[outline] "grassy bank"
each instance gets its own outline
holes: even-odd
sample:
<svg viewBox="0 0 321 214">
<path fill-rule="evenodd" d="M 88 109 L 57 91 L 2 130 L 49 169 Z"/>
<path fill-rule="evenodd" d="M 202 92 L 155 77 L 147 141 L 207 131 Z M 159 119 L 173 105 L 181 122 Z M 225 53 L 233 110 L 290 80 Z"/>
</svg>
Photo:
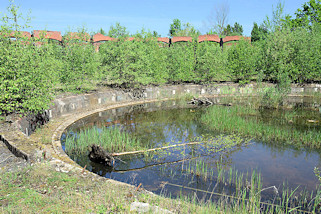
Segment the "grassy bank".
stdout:
<svg viewBox="0 0 321 214">
<path fill-rule="evenodd" d="M 138 188 L 133 186 L 121 185 L 113 182 L 107 179 L 85 173 L 71 171 L 67 173 L 58 172 L 54 166 L 46 162 L 42 162 L 34 165 L 21 171 L 13 172 L 3 172 L 0 176 L 0 212 L 3 213 L 131 213 L 130 206 L 133 201 L 148 203 L 152 206 L 157 206 L 175 213 L 269 213 L 273 211 L 276 213 L 298 213 L 302 204 L 300 204 L 294 209 L 295 203 L 291 204 L 292 196 L 292 192 L 290 191 L 282 197 L 277 205 L 272 206 L 268 204 L 260 203 L 260 194 L 262 190 L 257 175 L 253 174 L 250 178 L 249 182 L 252 188 L 245 189 L 239 189 L 239 195 L 233 198 L 229 197 L 224 197 L 216 202 L 205 201 L 200 198 L 194 197 L 186 197 L 182 196 L 176 199 L 172 199 L 148 193 L 142 187 Z M 310 208 L 316 210 L 318 201 L 315 203 L 310 203 Z M 292 208 L 285 206 L 285 204 L 291 205 Z M 264 207 L 265 211 L 260 209 Z"/>
</svg>

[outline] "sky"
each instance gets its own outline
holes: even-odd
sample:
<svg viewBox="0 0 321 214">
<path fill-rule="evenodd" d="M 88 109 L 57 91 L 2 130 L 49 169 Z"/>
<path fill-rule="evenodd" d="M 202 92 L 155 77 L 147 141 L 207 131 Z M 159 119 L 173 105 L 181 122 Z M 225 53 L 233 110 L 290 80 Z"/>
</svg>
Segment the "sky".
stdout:
<svg viewBox="0 0 321 214">
<path fill-rule="evenodd" d="M 117 22 L 126 27 L 131 34 L 141 31 L 143 29 L 158 32 L 162 37 L 167 37 L 170 26 L 174 19 L 179 19 L 184 23 L 190 23 L 204 35 L 209 29 L 208 17 L 212 15 L 216 8 L 223 4 L 229 6 L 228 19 L 228 24 L 234 25 L 235 21 L 243 26 L 244 36 L 250 36 L 254 21 L 260 24 L 266 19 L 266 16 L 272 17 L 273 6 L 275 8 L 280 0 L 170 0 L 121 0 L 115 1 L 105 0 L 103 1 L 92 0 L 15 0 L 15 4 L 20 6 L 20 12 L 26 16 L 31 9 L 31 19 L 30 28 L 23 29 L 30 32 L 33 30 L 42 30 L 61 31 L 63 35 L 66 31 L 76 31 L 80 28 L 84 27 L 92 34 L 96 34 L 101 28 L 108 33 L 109 28 Z M 309 0 L 284 0 L 284 13 L 293 16 L 297 9 Z M 7 12 L 7 8 L 9 4 L 9 0 L 0 0 L 0 18 Z"/>
</svg>

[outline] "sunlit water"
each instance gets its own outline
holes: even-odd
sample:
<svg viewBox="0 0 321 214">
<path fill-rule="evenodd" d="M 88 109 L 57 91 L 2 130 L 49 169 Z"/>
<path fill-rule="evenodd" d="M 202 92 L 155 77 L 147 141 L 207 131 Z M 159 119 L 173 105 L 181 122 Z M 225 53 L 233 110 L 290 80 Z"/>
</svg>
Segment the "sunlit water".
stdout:
<svg viewBox="0 0 321 214">
<path fill-rule="evenodd" d="M 263 180 L 263 188 L 274 186 L 281 190 L 284 184 L 291 189 L 298 187 L 310 191 L 314 190 L 319 182 L 313 171 L 315 167 L 321 167 L 320 156 L 320 151 L 304 149 L 298 149 L 280 144 L 252 140 L 239 146 L 218 152 L 210 151 L 203 145 L 194 145 L 177 148 L 154 153 L 148 156 L 139 155 L 123 156 L 121 160 L 116 160 L 114 168 L 109 168 L 103 165 L 90 162 L 86 155 L 80 156 L 70 155 L 82 168 L 87 164 L 87 169 L 105 177 L 137 185 L 141 183 L 144 188 L 153 192 L 169 194 L 173 196 L 183 193 L 189 194 L 194 193 L 196 189 L 210 192 L 215 188 L 216 193 L 225 188 L 224 193 L 229 193 L 229 184 L 217 183 L 217 163 L 227 169 L 231 168 L 235 171 L 251 174 L 253 170 L 259 172 Z M 185 143 L 210 136 L 214 140 L 220 137 L 219 133 L 210 131 L 199 121 L 200 115 L 204 112 L 204 108 L 177 108 L 174 102 L 161 103 L 133 106 L 110 110 L 92 115 L 77 122 L 68 129 L 68 134 L 76 134 L 79 130 L 94 126 L 100 127 L 105 126 L 111 127 L 117 125 L 121 126 L 125 130 L 132 133 L 141 141 L 153 148 L 169 144 Z M 214 174 L 205 179 L 187 172 L 188 165 L 197 160 L 202 160 L 206 162 L 207 170 Z M 269 118 L 271 123 L 283 123 L 278 118 L 278 112 L 261 112 L 262 120 Z M 301 109 L 298 114 L 303 115 L 312 113 Z M 293 126 L 300 129 L 305 129 L 308 127 L 295 124 Z M 209 194 L 198 191 L 197 194 L 201 197 Z M 312 112 L 313 117 L 319 117 L 318 112 Z M 319 129 L 319 125 L 313 124 L 314 128 Z M 67 132 L 62 137 L 63 144 Z M 268 196 L 272 192 L 266 191 Z M 177 187 L 181 185 L 188 188 Z"/>
</svg>

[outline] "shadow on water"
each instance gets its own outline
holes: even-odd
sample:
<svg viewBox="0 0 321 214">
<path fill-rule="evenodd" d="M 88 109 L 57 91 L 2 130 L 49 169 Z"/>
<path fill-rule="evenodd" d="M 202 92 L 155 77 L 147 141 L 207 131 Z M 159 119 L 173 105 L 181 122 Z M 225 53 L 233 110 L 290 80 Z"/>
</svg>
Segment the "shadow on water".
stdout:
<svg viewBox="0 0 321 214">
<path fill-rule="evenodd" d="M 116 159 L 114 167 L 107 167 L 101 164 L 90 162 L 86 154 L 67 154 L 81 166 L 87 165 L 87 169 L 101 176 L 136 185 L 141 183 L 144 188 L 159 194 L 170 195 L 174 197 L 183 194 L 196 194 L 198 198 L 215 200 L 220 194 L 233 195 L 239 186 L 237 176 L 244 175 L 242 185 L 246 187 L 253 171 L 259 172 L 263 182 L 262 189 L 269 188 L 261 193 L 262 201 L 268 201 L 276 195 L 275 189 L 270 187 L 275 186 L 278 191 L 282 191 L 285 186 L 290 189 L 304 190 L 309 193 L 315 190 L 319 182 L 313 171 L 315 167 L 321 167 L 321 151 L 299 148 L 280 143 L 262 142 L 254 140 L 239 140 L 240 142 L 234 144 L 228 148 L 213 149 L 205 143 L 172 148 L 161 151 L 135 155 L 122 156 L 120 161 Z M 206 141 L 210 142 L 227 141 L 236 141 L 234 136 L 224 135 L 208 129 L 198 120 L 204 112 L 204 108 L 195 108 L 190 106 L 182 108 L 175 105 L 173 101 L 118 108 L 98 113 L 85 118 L 73 124 L 61 138 L 63 145 L 66 135 L 77 135 L 79 131 L 93 126 L 100 127 L 109 127 L 118 126 L 136 137 L 148 147 L 152 148 L 194 141 Z M 302 130 L 313 129 L 320 129 L 320 124 L 307 122 L 308 120 L 321 121 L 319 112 L 307 111 L 300 106 L 291 110 L 260 110 L 256 118 L 270 124 L 286 126 Z"/>
</svg>

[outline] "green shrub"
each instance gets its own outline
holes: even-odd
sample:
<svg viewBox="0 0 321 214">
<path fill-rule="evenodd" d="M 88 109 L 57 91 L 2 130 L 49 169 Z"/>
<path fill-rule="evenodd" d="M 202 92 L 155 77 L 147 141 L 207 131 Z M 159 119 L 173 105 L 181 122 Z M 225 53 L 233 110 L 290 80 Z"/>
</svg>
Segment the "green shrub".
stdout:
<svg viewBox="0 0 321 214">
<path fill-rule="evenodd" d="M 227 71 L 226 67 L 227 63 L 227 55 L 225 51 L 222 51 L 221 47 L 218 44 L 210 42 L 203 42 L 198 44 L 196 51 L 196 70 L 199 81 L 203 82 L 208 83 L 215 81 L 223 81 L 230 80 L 232 76 L 228 74 Z"/>
<path fill-rule="evenodd" d="M 0 114 L 6 114 L 14 112 L 19 112 L 23 113 L 28 112 L 39 112 L 49 107 L 52 97 L 55 69 L 55 60 L 52 59 L 51 48 L 47 44 L 40 47 L 33 46 L 31 41 L 23 41 L 19 40 L 10 42 L 9 38 L 0 38 L 0 87 Z"/>
<path fill-rule="evenodd" d="M 296 52 L 295 53 L 294 63 L 296 68 L 295 70 L 297 73 L 291 72 L 294 81 L 302 83 L 306 82 L 317 81 L 321 81 L 321 43 L 321 25 L 314 25 L 311 30 L 303 28 L 299 28 L 291 33 L 295 39 L 294 44 Z"/>
<path fill-rule="evenodd" d="M 89 89 L 93 86 L 98 78 L 100 65 L 101 64 L 99 56 L 95 51 L 93 45 L 80 42 L 74 42 L 70 43 L 63 48 L 57 48 L 56 56 L 58 60 L 62 62 L 63 66 L 59 70 L 59 79 L 64 91 L 81 91 Z"/>
<path fill-rule="evenodd" d="M 121 40 L 117 42 L 108 42 L 101 45 L 99 52 L 101 56 L 102 62 L 103 77 L 112 83 L 117 84 L 125 84 L 129 86 L 133 86 L 151 84 L 161 84 L 166 82 L 168 77 L 167 64 L 167 50 L 164 48 L 160 48 L 157 42 L 151 38 L 147 39 L 143 39 L 132 41 Z"/>
<path fill-rule="evenodd" d="M 169 48 L 168 53 L 169 76 L 169 81 L 172 82 L 188 82 L 195 81 L 196 76 L 195 71 L 195 64 L 196 64 L 194 52 L 194 44 L 190 42 L 182 42 L 178 43 L 175 43 Z"/>
<path fill-rule="evenodd" d="M 226 53 L 227 51 L 228 58 L 227 56 L 228 63 L 227 68 L 228 66 L 228 73 L 231 74 L 233 79 L 241 83 L 241 84 L 246 83 L 255 78 L 258 73 L 257 64 L 258 58 L 257 53 L 258 55 L 258 51 L 256 47 L 251 45 L 250 42 L 244 40 L 240 40 L 237 44 L 227 48 Z"/>
</svg>

